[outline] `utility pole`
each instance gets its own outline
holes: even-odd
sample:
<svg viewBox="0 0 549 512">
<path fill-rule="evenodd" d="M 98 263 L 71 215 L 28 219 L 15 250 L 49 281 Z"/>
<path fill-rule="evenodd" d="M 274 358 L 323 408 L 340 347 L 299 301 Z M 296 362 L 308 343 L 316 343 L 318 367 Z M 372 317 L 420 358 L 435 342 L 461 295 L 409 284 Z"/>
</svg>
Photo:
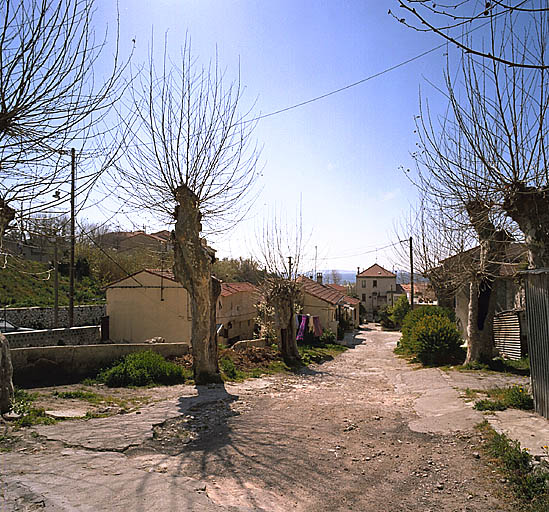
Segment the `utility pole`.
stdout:
<svg viewBox="0 0 549 512">
<path fill-rule="evenodd" d="M 292 277 L 292 257 L 290 256 L 288 257 L 289 267 L 289 278 L 291 281 Z"/>
<path fill-rule="evenodd" d="M 54 328 L 59 328 L 59 303 L 58 294 L 59 290 L 58 271 L 58 239 L 57 234 L 55 234 L 54 257 Z"/>
<path fill-rule="evenodd" d="M 414 276 L 413 255 L 413 237 L 410 237 L 409 240 L 410 262 L 410 269 L 411 291 L 411 308 L 413 311 L 414 307 Z"/>
<path fill-rule="evenodd" d="M 69 327 L 73 327 L 74 323 L 74 294 L 75 260 L 75 192 L 76 170 L 76 162 L 75 149 L 71 148 L 71 213 L 70 226 L 71 230 L 70 237 L 70 257 L 69 280 Z"/>
<path fill-rule="evenodd" d="M 315 258 L 314 275 L 316 279 L 317 269 L 317 247 L 315 244 Z"/>
</svg>

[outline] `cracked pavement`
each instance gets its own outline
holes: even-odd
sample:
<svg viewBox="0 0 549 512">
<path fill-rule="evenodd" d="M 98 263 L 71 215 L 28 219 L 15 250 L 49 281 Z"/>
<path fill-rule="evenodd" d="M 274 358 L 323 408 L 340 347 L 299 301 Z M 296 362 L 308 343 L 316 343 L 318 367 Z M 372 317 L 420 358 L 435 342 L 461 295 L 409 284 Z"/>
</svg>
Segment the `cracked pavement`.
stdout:
<svg viewBox="0 0 549 512">
<path fill-rule="evenodd" d="M 161 510 L 166 511 L 315 511 L 477 511 L 514 510 L 501 497 L 502 485 L 485 463 L 472 455 L 480 441 L 474 427 L 484 416 L 462 400 L 454 384 L 438 369 L 416 369 L 391 354 L 400 334 L 363 329 L 356 335 L 355 346 L 334 360 L 308 368 L 298 375 L 276 375 L 232 385 L 206 387 L 174 386 L 175 397 L 142 407 L 139 411 L 100 419 L 66 421 L 34 428 L 26 443 L 10 452 L 2 453 L 0 510 L 35 511 Z"/>
</svg>

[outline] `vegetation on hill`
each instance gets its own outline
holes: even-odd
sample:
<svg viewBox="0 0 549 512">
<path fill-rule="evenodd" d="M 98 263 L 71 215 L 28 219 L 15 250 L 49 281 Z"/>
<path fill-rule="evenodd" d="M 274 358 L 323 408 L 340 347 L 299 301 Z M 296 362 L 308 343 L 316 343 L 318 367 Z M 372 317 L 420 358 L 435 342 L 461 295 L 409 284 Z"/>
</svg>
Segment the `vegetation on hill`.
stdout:
<svg viewBox="0 0 549 512">
<path fill-rule="evenodd" d="M 0 268 L 0 305 L 10 307 L 49 306 L 54 307 L 54 274 L 49 264 L 9 258 L 5 268 Z M 75 281 L 75 304 L 91 304 L 104 301 L 105 295 L 100 282 L 92 276 L 83 276 Z M 69 276 L 59 273 L 59 306 L 68 306 Z"/>
</svg>

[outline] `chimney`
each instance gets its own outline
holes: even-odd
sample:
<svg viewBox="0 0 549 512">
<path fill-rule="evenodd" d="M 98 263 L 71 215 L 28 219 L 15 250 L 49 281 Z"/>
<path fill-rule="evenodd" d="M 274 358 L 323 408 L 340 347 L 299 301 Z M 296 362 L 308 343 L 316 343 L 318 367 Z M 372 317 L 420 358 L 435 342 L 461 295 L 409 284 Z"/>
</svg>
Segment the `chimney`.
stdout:
<svg viewBox="0 0 549 512">
<path fill-rule="evenodd" d="M 357 275 L 360 274 L 360 267 L 357 267 Z"/>
<path fill-rule="evenodd" d="M 322 281 L 323 281 L 322 274 L 321 272 L 317 272 L 316 276 L 316 280 L 318 284 L 323 284 Z"/>
</svg>

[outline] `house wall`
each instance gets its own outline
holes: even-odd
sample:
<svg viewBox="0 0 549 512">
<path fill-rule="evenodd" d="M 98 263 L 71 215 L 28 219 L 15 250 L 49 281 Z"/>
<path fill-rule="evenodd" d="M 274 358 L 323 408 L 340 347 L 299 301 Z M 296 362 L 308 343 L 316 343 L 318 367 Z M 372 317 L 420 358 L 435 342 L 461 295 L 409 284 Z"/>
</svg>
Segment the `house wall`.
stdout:
<svg viewBox="0 0 549 512">
<path fill-rule="evenodd" d="M 524 309 L 524 289 L 512 278 L 498 278 L 495 282 L 494 290 L 496 303 L 495 308 L 495 313 L 515 309 Z M 455 297 L 455 305 L 456 321 L 459 329 L 463 337 L 466 338 L 466 334 L 468 319 L 469 295 L 469 285 L 467 284 L 459 289 Z"/>
<path fill-rule="evenodd" d="M 250 292 L 239 292 L 226 296 L 220 296 L 217 303 L 216 320 L 216 324 L 223 324 L 226 330 L 227 336 L 221 336 L 226 341 L 236 338 L 242 340 L 253 339 L 253 333 L 257 312 L 255 306 L 258 300 L 257 294 Z M 227 326 L 231 324 L 230 328 Z"/>
<path fill-rule="evenodd" d="M 391 300 L 391 296 L 387 297 L 387 292 L 396 290 L 396 277 L 379 277 L 357 277 L 356 282 L 358 296 L 366 311 L 368 316 L 370 316 L 381 307 L 388 304 L 387 299 Z M 376 285 L 374 287 L 374 280 Z"/>
<path fill-rule="evenodd" d="M 456 294 L 455 299 L 455 307 L 456 321 L 458 329 L 462 335 L 462 337 L 466 340 L 468 319 L 469 295 L 469 285 L 465 285 L 460 288 Z"/>
<path fill-rule="evenodd" d="M 335 333 L 337 333 L 338 322 L 335 317 L 336 315 L 336 306 L 315 297 L 305 292 L 303 295 L 303 313 L 313 316 L 317 316 L 320 318 L 320 322 L 323 329 L 329 328 L 331 330 Z"/>
<path fill-rule="evenodd" d="M 128 278 L 107 288 L 107 313 L 110 318 L 110 339 L 116 342 L 124 342 L 141 343 L 148 339 L 159 336 L 165 339 L 169 343 L 185 343 L 190 344 L 191 336 L 191 314 L 187 291 L 181 285 L 164 278 L 162 286 L 160 277 L 143 272 L 135 275 L 141 286 L 132 278 Z"/>
</svg>

